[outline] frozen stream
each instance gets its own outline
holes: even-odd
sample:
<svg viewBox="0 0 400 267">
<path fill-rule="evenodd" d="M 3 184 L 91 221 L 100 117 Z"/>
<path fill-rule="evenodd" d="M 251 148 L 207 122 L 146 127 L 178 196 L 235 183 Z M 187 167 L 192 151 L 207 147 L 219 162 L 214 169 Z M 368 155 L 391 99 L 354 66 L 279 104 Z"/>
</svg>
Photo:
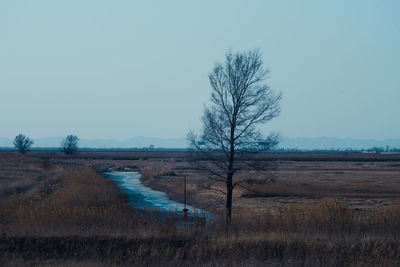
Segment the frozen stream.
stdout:
<svg viewBox="0 0 400 267">
<path fill-rule="evenodd" d="M 181 216 L 183 215 L 184 204 L 170 200 L 165 192 L 157 191 L 145 186 L 140 180 L 140 173 L 136 172 L 130 172 L 112 171 L 104 173 L 105 176 L 113 180 L 118 186 L 122 190 L 127 194 L 130 204 L 133 206 L 143 210 L 151 208 L 156 208 L 166 213 Z M 185 207 L 189 210 L 188 215 L 190 216 L 204 217 L 209 218 L 211 214 L 207 212 L 188 205 Z"/>
</svg>

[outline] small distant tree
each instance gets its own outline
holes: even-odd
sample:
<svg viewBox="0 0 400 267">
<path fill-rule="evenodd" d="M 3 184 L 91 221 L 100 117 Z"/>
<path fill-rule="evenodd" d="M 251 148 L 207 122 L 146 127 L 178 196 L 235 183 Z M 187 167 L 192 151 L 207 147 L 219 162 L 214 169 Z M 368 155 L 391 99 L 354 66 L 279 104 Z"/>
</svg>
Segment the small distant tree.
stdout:
<svg viewBox="0 0 400 267">
<path fill-rule="evenodd" d="M 33 144 L 33 140 L 32 140 L 24 135 L 22 134 L 20 134 L 16 136 L 13 143 L 14 143 L 14 145 L 18 150 L 20 153 L 25 154 L 29 151 L 32 144 Z"/>
<path fill-rule="evenodd" d="M 79 139 L 77 136 L 73 135 L 69 135 L 64 139 L 62 140 L 60 150 L 64 153 L 68 155 L 72 154 L 77 152 L 78 148 Z"/>
</svg>

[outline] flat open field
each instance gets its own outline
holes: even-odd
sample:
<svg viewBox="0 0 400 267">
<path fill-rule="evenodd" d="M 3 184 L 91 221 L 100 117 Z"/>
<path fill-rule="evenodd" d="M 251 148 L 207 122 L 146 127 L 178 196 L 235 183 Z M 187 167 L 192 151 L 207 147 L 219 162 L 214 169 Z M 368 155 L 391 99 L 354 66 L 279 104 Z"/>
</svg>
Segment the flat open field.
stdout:
<svg viewBox="0 0 400 267">
<path fill-rule="evenodd" d="M 155 219 L 151 213 L 143 214 L 127 204 L 127 199 L 112 181 L 101 176 L 103 170 L 124 170 L 141 171 L 144 184 L 167 193 L 173 199 L 183 201 L 183 175 L 188 177 L 188 204 L 222 215 L 224 211 L 224 197 L 218 190 L 225 189 L 219 184 L 214 184 L 210 190 L 206 174 L 193 167 L 185 153 L 152 152 L 84 152 L 68 157 L 58 152 L 33 152 L 27 155 L 5 152 L 0 153 L 0 265 L 19 266 L 23 265 L 100 266 L 120 265 L 167 266 L 185 265 L 206 266 L 258 266 L 262 265 L 281 266 L 397 266 L 400 262 L 400 155 L 332 154 L 277 154 L 255 155 L 243 158 L 237 163 L 241 167 L 236 177 L 245 181 L 244 187 L 235 191 L 233 206 L 233 224 L 228 229 L 222 220 L 206 228 L 180 230 Z M 252 162 L 252 168 L 247 164 Z"/>
<path fill-rule="evenodd" d="M 255 157 L 255 163 L 253 169 L 246 166 L 236 174 L 236 180 L 247 180 L 244 187 L 237 187 L 234 193 L 234 210 L 240 213 L 248 211 L 250 207 L 276 209 L 288 204 L 309 202 L 328 197 L 336 197 L 347 203 L 349 207 L 358 210 L 368 210 L 375 209 L 392 204 L 400 200 L 400 157 L 384 155 L 365 155 L 361 154 L 325 155 L 312 154 L 296 155 L 268 155 Z M 149 158 L 145 160 L 131 161 L 126 166 L 140 168 L 143 172 L 143 179 L 151 187 L 167 192 L 172 199 L 183 201 L 183 175 L 187 176 L 188 203 L 194 206 L 216 212 L 223 213 L 224 201 L 224 194 L 214 189 L 224 190 L 224 184 L 217 184 L 210 186 L 208 181 L 213 178 L 207 173 L 200 172 L 181 155 L 162 158 Z M 254 158 L 237 163 L 243 165 L 248 162 L 253 162 Z M 210 162 L 210 168 L 214 167 Z M 279 159 L 274 160 L 275 156 Z"/>
</svg>

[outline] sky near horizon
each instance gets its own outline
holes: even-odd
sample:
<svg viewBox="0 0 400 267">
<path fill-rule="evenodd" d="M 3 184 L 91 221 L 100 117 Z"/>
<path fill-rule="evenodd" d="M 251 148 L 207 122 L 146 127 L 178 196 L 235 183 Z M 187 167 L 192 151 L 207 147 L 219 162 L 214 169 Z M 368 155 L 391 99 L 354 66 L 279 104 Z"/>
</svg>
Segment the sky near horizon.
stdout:
<svg viewBox="0 0 400 267">
<path fill-rule="evenodd" d="M 259 47 L 263 54 L 265 67 L 270 71 L 267 83 L 273 88 L 283 92 L 282 113 L 278 118 L 262 127 L 264 134 L 273 129 L 288 137 L 326 137 L 372 139 L 400 138 L 400 65 L 400 1 L 359 0 L 349 1 L 265 1 L 261 0 L 243 1 L 131 1 L 71 0 L 67 1 L 39 0 L 32 1 L 2 0 L 0 4 L 0 137 L 13 137 L 21 132 L 33 138 L 66 135 L 72 133 L 87 139 L 112 138 L 121 140 L 136 136 L 147 136 L 167 138 L 183 137 L 189 129 L 200 129 L 203 104 L 207 104 L 211 91 L 207 77 L 215 62 L 222 61 L 227 50 L 239 51 Z"/>
</svg>

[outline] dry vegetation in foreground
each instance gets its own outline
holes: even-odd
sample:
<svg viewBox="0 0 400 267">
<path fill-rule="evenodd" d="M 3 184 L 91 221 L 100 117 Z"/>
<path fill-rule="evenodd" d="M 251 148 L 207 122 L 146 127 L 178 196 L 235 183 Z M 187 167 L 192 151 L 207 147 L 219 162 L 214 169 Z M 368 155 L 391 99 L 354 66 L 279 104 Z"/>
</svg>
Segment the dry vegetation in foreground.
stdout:
<svg viewBox="0 0 400 267">
<path fill-rule="evenodd" d="M 49 160 L 34 156 L 21 156 L 10 153 L 0 155 L 0 265 L 83 266 L 108 266 L 112 265 L 167 266 L 185 265 L 204 266 L 258 266 L 262 265 L 289 266 L 398 266 L 400 262 L 400 202 L 375 211 L 363 212 L 350 208 L 338 198 L 323 198 L 312 203 L 290 204 L 283 206 L 272 215 L 269 208 L 254 208 L 234 214 L 233 223 L 228 230 L 223 221 L 218 221 L 203 229 L 177 229 L 172 225 L 166 225 L 155 218 L 152 211 L 144 214 L 128 206 L 126 199 L 111 181 L 103 177 L 89 164 L 74 164 L 69 160 Z M 153 173 L 169 174 L 162 170 L 157 170 Z"/>
</svg>

